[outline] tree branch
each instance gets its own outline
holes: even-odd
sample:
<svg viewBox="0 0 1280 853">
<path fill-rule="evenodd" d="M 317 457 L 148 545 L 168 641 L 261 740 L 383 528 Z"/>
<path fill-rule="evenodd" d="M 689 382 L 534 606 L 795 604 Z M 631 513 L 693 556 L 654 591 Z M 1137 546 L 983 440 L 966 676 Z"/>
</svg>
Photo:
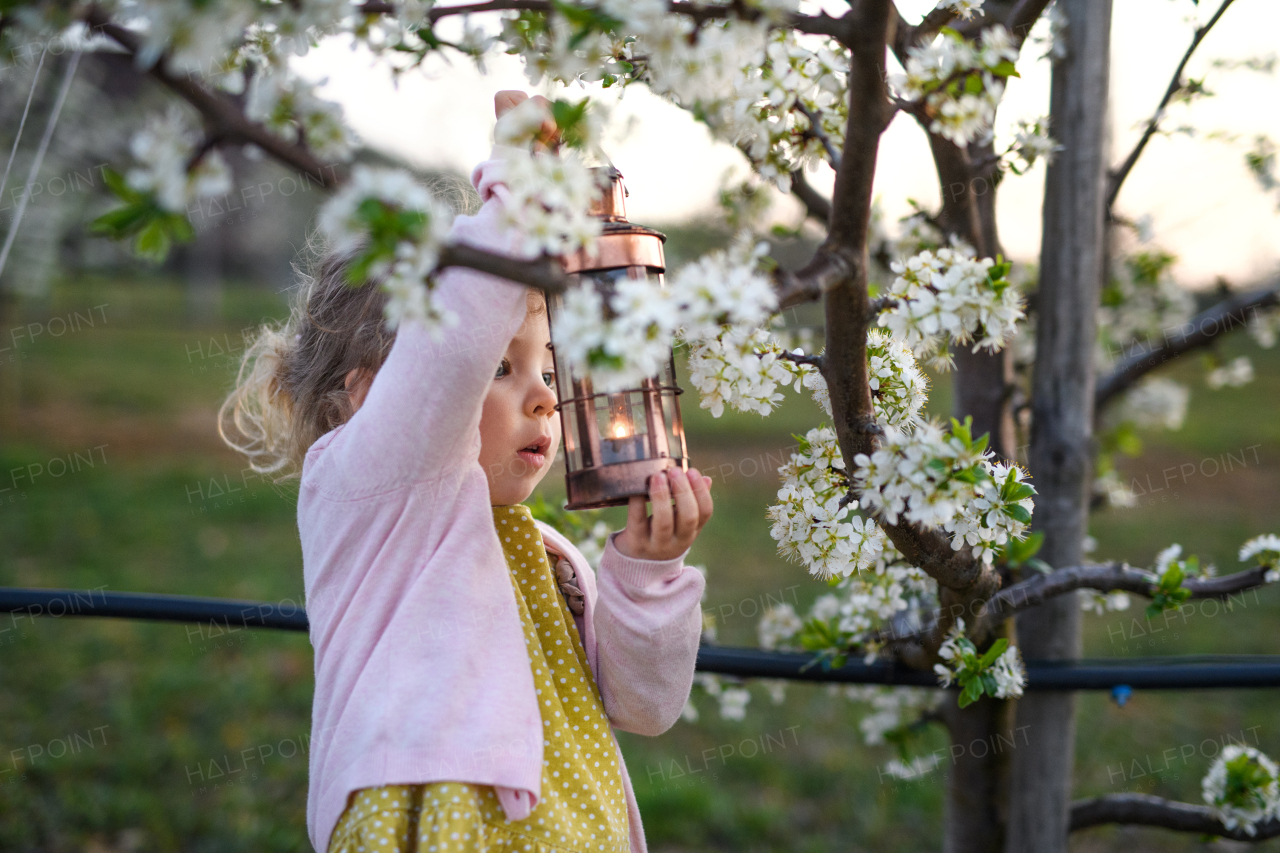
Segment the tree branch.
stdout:
<svg viewBox="0 0 1280 853">
<path fill-rule="evenodd" d="M 874 320 L 868 295 L 869 239 L 871 196 L 880 137 L 893 113 L 888 97 L 885 72 L 887 46 L 897 11 L 890 0 L 862 0 L 854 5 L 852 30 L 859 38 L 853 46 L 848 88 L 849 107 L 844 149 L 836 175 L 829 233 L 815 260 L 845 268 L 844 278 L 837 277 L 823 295 L 826 335 L 822 373 L 827 383 L 837 435 L 844 458 L 851 463 L 857 453 L 873 453 L 877 445 L 876 423 L 869 383 L 866 348 L 867 329 Z M 956 551 L 943 531 L 909 523 L 880 525 L 905 559 L 938 580 L 945 604 L 993 594 L 999 581 L 967 548 Z"/>
<path fill-rule="evenodd" d="M 1156 594 L 1159 578 L 1155 573 L 1144 569 L 1136 569 L 1121 563 L 1062 568 L 1021 582 L 999 592 L 988 601 L 978 617 L 986 622 L 994 623 L 1039 605 L 1050 599 L 1078 589 L 1092 589 L 1101 592 L 1125 591 L 1151 598 Z M 1265 585 L 1268 568 L 1259 566 L 1224 576 L 1208 578 L 1186 578 L 1182 586 L 1191 592 L 1191 598 L 1227 598 L 1234 594 Z"/>
<path fill-rule="evenodd" d="M 1003 24 L 1012 36 L 1016 45 L 1021 46 L 1029 35 L 1031 29 L 1049 4 L 1050 0 L 1020 0 L 1009 13 Z"/>
<path fill-rule="evenodd" d="M 791 173 L 791 191 L 804 205 L 808 216 L 820 222 L 824 227 L 828 225 L 831 214 L 831 202 L 809 184 L 802 169 L 797 169 Z"/>
<path fill-rule="evenodd" d="M 1224 827 L 1213 808 L 1208 806 L 1179 802 L 1144 794 L 1127 793 L 1107 795 L 1071 804 L 1069 830 L 1073 831 L 1110 823 L 1152 826 L 1177 831 L 1210 835 L 1241 841 L 1259 841 L 1280 836 L 1280 820 L 1271 818 L 1256 825 L 1256 834 L 1250 836 L 1239 827 L 1231 831 Z"/>
<path fill-rule="evenodd" d="M 1196 30 L 1191 43 L 1181 59 L 1160 102 L 1152 116 L 1148 121 L 1143 133 L 1132 150 L 1119 167 L 1109 174 L 1106 201 L 1106 209 L 1109 215 L 1123 183 L 1129 174 L 1151 138 L 1155 134 L 1166 108 L 1172 99 L 1182 87 L 1182 75 L 1188 62 L 1204 38 L 1222 16 L 1234 0 L 1223 0 L 1222 4 L 1208 22 Z"/>
<path fill-rule="evenodd" d="M 845 257 L 820 247 L 807 265 L 795 274 L 779 268 L 774 275 L 780 310 L 796 305 L 821 299 L 825 293 L 845 282 L 854 275 L 854 269 Z"/>
<path fill-rule="evenodd" d="M 809 137 L 816 138 L 822 145 L 828 157 L 828 163 L 832 169 L 838 171 L 840 162 L 840 153 L 836 151 L 827 133 L 822 129 L 821 116 L 797 100 L 796 109 L 802 113 L 809 122 L 809 126 L 803 135 Z"/>
<path fill-rule="evenodd" d="M 784 350 L 778 354 L 779 358 L 798 364 L 813 366 L 821 368 L 823 361 L 821 354 L 805 354 L 790 352 Z M 841 502 L 841 508 L 851 500 L 850 495 L 846 495 Z"/>
<path fill-rule="evenodd" d="M 895 6 L 893 13 L 896 17 L 895 31 L 892 46 L 895 57 L 903 63 L 909 48 L 930 42 L 940 32 L 941 28 L 952 22 L 956 14 L 948 2 L 943 2 L 927 13 L 920 23 L 912 25 L 905 20 Z"/>
<path fill-rule="evenodd" d="M 1264 287 L 1235 295 L 1201 312 L 1172 334 L 1167 335 L 1157 343 L 1141 343 L 1131 348 L 1107 375 L 1099 379 L 1095 392 L 1095 413 L 1100 413 L 1103 407 L 1132 386 L 1145 375 L 1187 352 L 1211 345 L 1221 336 L 1235 328 L 1245 326 L 1252 312 L 1280 305 L 1280 277 Z"/>
<path fill-rule="evenodd" d="M 466 267 L 512 281 L 538 288 L 549 294 L 562 293 L 571 286 L 572 280 L 564 271 L 558 259 L 545 255 L 532 260 L 523 260 L 477 248 L 466 244 L 455 243 L 442 247 L 436 270 L 452 266 Z"/>
<path fill-rule="evenodd" d="M 163 56 L 148 72 L 151 76 L 192 105 L 201 115 L 206 125 L 208 136 L 219 144 L 254 144 L 279 161 L 316 180 L 323 186 L 331 189 L 345 180 L 345 168 L 339 165 L 321 163 L 306 146 L 288 142 L 245 116 L 242 107 L 227 96 L 209 88 L 194 75 L 169 73 Z M 95 4 L 89 6 L 83 16 L 84 23 L 94 32 L 105 34 L 127 51 L 130 56 L 136 56 L 141 46 L 141 38 L 136 32 L 112 22 L 105 9 Z"/>
</svg>

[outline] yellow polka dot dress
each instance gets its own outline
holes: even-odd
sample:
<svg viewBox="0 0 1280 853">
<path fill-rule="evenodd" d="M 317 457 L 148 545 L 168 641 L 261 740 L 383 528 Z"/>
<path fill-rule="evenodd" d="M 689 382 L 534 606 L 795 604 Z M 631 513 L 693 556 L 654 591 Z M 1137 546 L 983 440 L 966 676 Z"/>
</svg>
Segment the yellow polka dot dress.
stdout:
<svg viewBox="0 0 1280 853">
<path fill-rule="evenodd" d="M 621 768 L 597 686 L 588 664 L 586 654 L 529 509 L 523 505 L 493 507 L 496 528 L 508 563 L 528 649 L 544 731 L 544 762 L 539 803 L 524 820 L 508 821 L 492 786 L 453 782 L 382 786 L 354 791 L 329 841 L 329 853 L 391 853 L 395 851 L 526 853 L 629 853 L 629 828 Z"/>
</svg>

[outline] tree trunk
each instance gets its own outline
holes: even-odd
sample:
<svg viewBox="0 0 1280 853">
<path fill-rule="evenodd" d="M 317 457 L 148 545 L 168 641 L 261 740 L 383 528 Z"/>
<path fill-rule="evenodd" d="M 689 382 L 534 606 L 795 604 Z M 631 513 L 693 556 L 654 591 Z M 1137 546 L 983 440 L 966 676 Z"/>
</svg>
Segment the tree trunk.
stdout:
<svg viewBox="0 0 1280 853">
<path fill-rule="evenodd" d="M 1103 273 L 1106 132 L 1112 0 L 1061 0 L 1067 23 L 1067 55 L 1053 65 L 1050 130 L 1063 148 L 1047 173 L 1037 314 L 1037 348 L 1033 382 L 1030 468 L 1036 489 L 1034 527 L 1046 535 L 1040 556 L 1054 567 L 1079 564 L 1087 528 L 1094 385 L 1093 354 L 1098 296 Z M 1037 692 L 1028 694 L 1018 702 L 1017 724 L 1029 737 L 1013 751 L 1006 853 L 1066 853 L 1074 749 L 1074 694 Z M 1025 659 L 1066 659 L 1080 656 L 1080 614 L 1076 595 L 1066 595 L 1018 616 L 1016 629 Z"/>
<path fill-rule="evenodd" d="M 1011 727 L 1013 703 L 985 698 L 963 709 L 959 708 L 953 696 L 949 696 L 942 712 L 950 736 L 952 762 L 948 778 L 944 818 L 944 853 L 999 853 L 1004 841 L 1009 758 L 1019 739 Z"/>
</svg>

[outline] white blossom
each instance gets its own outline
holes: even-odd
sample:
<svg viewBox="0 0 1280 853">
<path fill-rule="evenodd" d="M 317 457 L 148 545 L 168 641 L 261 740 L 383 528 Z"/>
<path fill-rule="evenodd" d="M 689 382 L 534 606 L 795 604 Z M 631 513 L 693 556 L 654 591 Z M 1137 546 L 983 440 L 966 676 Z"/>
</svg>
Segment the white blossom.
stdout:
<svg viewBox="0 0 1280 853">
<path fill-rule="evenodd" d="M 721 717 L 725 719 L 739 721 L 745 718 L 747 705 L 750 699 L 750 694 L 748 690 L 738 687 L 731 687 L 723 690 L 718 697 Z"/>
<path fill-rule="evenodd" d="M 920 421 L 919 413 L 927 401 L 927 377 L 919 368 L 910 347 L 880 329 L 868 330 L 867 345 L 868 379 L 872 394 L 872 402 L 878 422 L 909 429 Z M 832 413 L 827 385 L 820 371 L 809 365 L 796 365 L 795 369 L 801 376 L 802 385 L 812 392 L 812 397 L 830 418 Z"/>
<path fill-rule="evenodd" d="M 1127 393 L 1118 409 L 1117 418 L 1128 420 L 1140 427 L 1178 430 L 1184 422 L 1190 390 L 1174 380 L 1163 377 L 1150 377 L 1137 385 Z"/>
<path fill-rule="evenodd" d="M 957 660 L 961 654 L 961 649 L 959 642 L 964 635 L 964 619 L 957 619 L 938 650 L 938 656 L 944 661 L 948 662 Z M 946 663 L 936 663 L 933 671 L 938 675 L 940 687 L 949 687 L 952 683 L 956 674 L 956 670 Z"/>
<path fill-rule="evenodd" d="M 772 523 L 770 534 L 778 543 L 779 553 L 791 560 L 798 560 L 818 578 L 845 577 L 870 567 L 882 552 L 885 544 L 884 534 L 875 523 L 854 513 L 854 501 L 841 502 L 847 492 L 842 475 L 844 466 L 833 429 L 821 427 L 809 431 L 799 449 L 779 471 L 784 480 L 777 494 L 777 502 L 767 510 Z"/>
<path fill-rule="evenodd" d="M 1248 326 L 1249 333 L 1258 345 L 1265 349 L 1271 349 L 1280 337 L 1280 311 L 1260 311 L 1254 310 L 1250 315 Z"/>
<path fill-rule="evenodd" d="M 1123 482 L 1118 471 L 1113 468 L 1093 480 L 1093 494 L 1105 497 L 1108 505 L 1121 508 L 1129 508 L 1137 505 L 1137 495 Z"/>
<path fill-rule="evenodd" d="M 905 100 L 923 101 L 932 119 L 929 129 L 962 147 L 988 133 L 1004 89 L 1005 63 L 1012 63 L 1018 59 L 1018 50 L 1008 32 L 999 24 L 983 31 L 980 42 L 975 44 L 948 32 L 928 43 L 909 48 L 903 73 L 890 74 L 890 83 Z M 980 84 L 977 92 L 970 91 L 967 85 L 954 86 L 957 80 L 963 81 L 976 79 Z"/>
<path fill-rule="evenodd" d="M 122 4 L 121 19 L 131 27 L 142 32 L 142 44 L 135 57 L 138 69 L 150 69 L 167 51 L 166 66 L 172 72 L 206 74 L 229 53 L 244 30 L 259 14 L 259 6 L 248 0 L 213 0 L 198 5 L 168 2 L 164 0 L 127 0 Z"/>
<path fill-rule="evenodd" d="M 343 107 L 335 102 L 322 99 L 314 94 L 314 89 L 325 83 L 327 78 L 312 84 L 283 68 L 277 71 L 256 75 L 253 79 L 245 109 L 247 118 L 260 123 L 290 143 L 304 143 L 318 157 L 325 160 L 348 160 L 358 139 L 343 119 Z"/>
<path fill-rule="evenodd" d="M 757 626 L 758 641 L 762 649 L 773 650 L 790 645 L 791 641 L 802 628 L 802 623 L 791 604 L 784 603 L 771 606 L 762 616 Z"/>
<path fill-rule="evenodd" d="M 866 744 L 872 746 L 884 745 L 886 741 L 885 735 L 912 722 L 910 718 L 937 706 L 941 697 L 936 690 L 917 687 L 888 687 L 867 685 L 845 687 L 844 694 L 849 701 L 869 703 L 872 711 L 860 720 L 859 726 Z"/>
<path fill-rule="evenodd" d="M 1026 681 L 1026 673 L 1017 647 L 1010 645 L 985 671 L 991 674 L 996 683 L 995 697 L 1000 699 L 1021 697 Z M 957 619 L 937 654 L 947 663 L 935 664 L 934 671 L 939 677 L 940 685 L 944 687 L 950 686 L 965 666 L 961 644 L 965 629 L 963 619 Z M 970 672 L 973 677 L 979 673 Z"/>
<path fill-rule="evenodd" d="M 843 579 L 837 585 L 835 594 L 842 596 L 839 629 L 863 644 L 869 655 L 878 650 L 879 642 L 869 639 L 873 632 L 890 628 L 896 634 L 910 633 L 923 627 L 923 615 L 936 599 L 936 582 L 920 569 L 911 565 L 886 542 L 880 555 L 868 569 Z"/>
<path fill-rule="evenodd" d="M 896 300 L 880 317 L 878 323 L 911 347 L 917 357 L 934 357 L 949 341 L 959 344 L 974 342 L 974 352 L 981 348 L 997 350 L 1013 337 L 1018 321 L 1024 317 L 1021 295 L 1004 277 L 993 277 L 995 262 L 989 258 L 976 260 L 957 249 L 941 248 L 934 252 L 925 250 L 903 262 L 896 261 L 890 266 L 897 275 L 887 294 Z"/>
<path fill-rule="evenodd" d="M 149 116 L 143 129 L 133 135 L 130 142 L 131 153 L 140 166 L 130 169 L 126 175 L 126 183 L 135 190 L 152 193 L 157 203 L 168 211 L 185 215 L 190 205 L 200 199 L 228 192 L 232 189 L 231 173 L 224 159 L 216 149 L 206 151 L 193 169 L 187 167 L 199 144 L 199 134 L 189 125 L 176 104 L 170 104 L 162 116 Z"/>
<path fill-rule="evenodd" d="M 931 772 L 941 764 L 942 758 L 935 752 L 916 757 L 905 763 L 899 758 L 894 758 L 885 764 L 883 771 L 885 775 L 908 781 L 920 778 Z"/>
<path fill-rule="evenodd" d="M 978 498 L 972 483 L 956 476 L 958 472 L 976 469 L 980 471 L 991 453 L 966 444 L 959 438 L 943 431 L 936 423 L 924 423 L 910 435 L 894 427 L 886 427 L 880 448 L 870 455 L 860 453 L 854 458 L 853 484 L 861 491 L 861 507 L 874 511 L 888 524 L 895 524 L 902 518 L 909 522 L 938 526 L 951 522 L 964 505 Z"/>
<path fill-rule="evenodd" d="M 1014 142 L 1009 151 L 1022 164 L 1013 170 L 1017 173 L 1023 173 L 1042 158 L 1046 164 L 1052 163 L 1054 156 L 1062 147 L 1048 134 L 1049 116 L 1043 116 L 1031 121 L 1023 119 L 1018 121 Z"/>
<path fill-rule="evenodd" d="M 984 0 L 947 0 L 947 5 L 960 17 L 966 20 L 970 19 L 977 12 L 981 10 Z"/>
<path fill-rule="evenodd" d="M 1271 818 L 1280 818 L 1280 784 L 1278 780 L 1277 765 L 1269 757 L 1252 747 L 1233 743 L 1226 745 L 1202 780 L 1202 795 L 1205 802 L 1214 808 L 1224 827 L 1231 831 L 1239 827 L 1249 836 L 1256 835 L 1256 824 Z M 1242 792 L 1234 794 L 1234 788 L 1245 780 L 1234 780 L 1236 785 L 1229 784 L 1230 765 L 1243 758 L 1246 767 L 1256 773 L 1261 783 L 1249 786 Z"/>
<path fill-rule="evenodd" d="M 318 227 L 338 253 L 358 251 L 367 244 L 373 226 L 362 213 L 362 205 L 371 199 L 388 209 L 419 214 L 421 224 L 397 236 L 393 257 L 377 259 L 369 268 L 370 278 L 384 278 L 384 286 L 390 296 L 386 308 L 387 322 L 394 328 L 404 319 L 419 319 L 438 337 L 442 329 L 457 323 L 457 316 L 434 300 L 429 275 L 436 267 L 440 248 L 448 237 L 452 216 L 452 209 L 419 185 L 407 171 L 358 165 L 353 171 L 350 181 L 323 206 L 318 215 Z"/>
<path fill-rule="evenodd" d="M 719 417 L 726 403 L 738 409 L 767 415 L 783 396 L 776 390 L 779 383 L 795 381 L 791 366 L 777 357 L 780 349 L 764 327 L 777 299 L 760 269 L 766 246 L 740 236 L 727 250 L 716 251 L 678 270 L 663 290 L 646 280 L 618 278 L 608 301 L 613 317 L 605 319 L 605 297 L 585 283 L 567 292 L 554 318 L 557 347 L 577 368 L 589 372 L 598 390 L 616 390 L 655 374 L 666 361 L 677 334 L 693 345 L 690 357 L 690 382 L 700 393 L 702 406 Z"/>
<path fill-rule="evenodd" d="M 1264 580 L 1269 583 L 1280 581 L 1280 536 L 1273 534 L 1266 534 L 1249 539 L 1241 548 L 1239 554 L 1240 561 L 1246 561 L 1256 556 L 1259 566 L 1265 566 L 1269 569 L 1264 576 Z"/>
<path fill-rule="evenodd" d="M 1175 543 L 1160 551 L 1156 557 L 1154 570 L 1157 575 L 1162 575 L 1168 568 L 1173 563 L 1182 555 L 1182 546 Z"/>
<path fill-rule="evenodd" d="M 1213 389 L 1218 389 L 1224 387 L 1241 387 L 1252 381 L 1254 377 L 1254 372 L 1251 360 L 1246 356 L 1240 356 L 1228 363 L 1212 370 L 1206 375 L 1206 384 Z"/>
<path fill-rule="evenodd" d="M 770 697 L 771 702 L 775 705 L 780 705 L 785 701 L 787 688 L 790 683 L 785 679 L 759 679 L 757 682 L 764 686 Z"/>
<path fill-rule="evenodd" d="M 505 164 L 505 174 L 508 196 L 502 209 L 503 223 L 520 231 L 523 241 L 520 251 L 531 256 L 539 254 L 564 255 L 582 248 L 592 251 L 601 230 L 600 219 L 589 214 L 591 204 L 601 191 L 605 176 L 588 168 L 579 154 L 571 149 L 555 153 L 504 146 L 499 152 Z"/>
<path fill-rule="evenodd" d="M 1016 646 L 1009 646 L 996 660 L 990 670 L 997 684 L 996 697 L 1001 699 L 1022 696 L 1026 678 L 1025 669 L 1020 658 L 1020 654 Z"/>
<path fill-rule="evenodd" d="M 725 325 L 745 329 L 761 326 L 777 308 L 777 296 L 770 280 L 762 271 L 769 245 L 754 240 L 748 231 L 738 233 L 727 250 L 715 251 L 679 268 L 670 280 L 671 300 L 679 305 L 678 332 L 685 341 L 703 341 L 715 338 Z"/>
<path fill-rule="evenodd" d="M 974 498 L 962 504 L 958 513 L 942 526 L 953 535 L 952 544 L 954 549 L 959 550 L 967 544 L 973 548 L 974 555 L 988 564 L 992 564 L 1000 549 L 1010 538 L 1019 539 L 1024 537 L 1028 525 L 1007 511 L 1014 505 L 1021 507 L 1029 518 L 1033 505 L 1031 496 L 1011 501 L 1001 496 L 1002 488 L 1006 483 L 1022 483 L 1028 474 L 1017 466 L 1009 466 L 1002 463 L 985 463 L 988 477 L 973 485 Z"/>
<path fill-rule="evenodd" d="M 1127 610 L 1132 602 L 1127 593 L 1120 591 L 1114 591 L 1107 593 L 1087 589 L 1082 591 L 1080 603 L 1083 610 L 1103 615 L 1107 612 Z"/>
<path fill-rule="evenodd" d="M 1177 284 L 1170 271 L 1174 256 L 1158 250 L 1136 252 L 1114 263 L 1103 293 L 1097 316 L 1099 348 L 1095 360 L 1100 368 L 1108 367 L 1134 344 L 1146 341 L 1158 341 L 1185 328 L 1196 307 L 1190 292 Z"/>
</svg>

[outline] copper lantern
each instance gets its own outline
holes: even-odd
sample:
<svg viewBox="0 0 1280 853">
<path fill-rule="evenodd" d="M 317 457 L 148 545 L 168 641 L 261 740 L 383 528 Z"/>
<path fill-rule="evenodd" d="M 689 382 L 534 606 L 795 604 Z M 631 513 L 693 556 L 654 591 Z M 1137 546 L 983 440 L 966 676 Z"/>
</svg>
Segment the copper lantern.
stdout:
<svg viewBox="0 0 1280 853">
<path fill-rule="evenodd" d="M 633 495 L 648 495 L 648 477 L 672 467 L 688 470 L 687 451 L 677 397 L 683 391 L 676 385 L 673 355 L 659 374 L 641 380 L 639 386 L 610 393 L 595 393 L 589 376 L 580 376 L 558 352 L 555 357 L 558 395 L 566 464 L 567 509 L 573 510 L 625 505 Z M 616 283 L 624 278 L 648 280 L 656 290 L 664 287 L 664 234 L 626 221 L 622 174 L 612 167 L 603 167 L 607 184 L 591 210 L 604 224 L 594 257 L 582 250 L 563 258 L 565 270 L 575 282 L 584 280 L 602 295 L 607 310 Z M 548 309 L 553 320 L 561 301 L 559 294 L 548 297 Z"/>
</svg>

